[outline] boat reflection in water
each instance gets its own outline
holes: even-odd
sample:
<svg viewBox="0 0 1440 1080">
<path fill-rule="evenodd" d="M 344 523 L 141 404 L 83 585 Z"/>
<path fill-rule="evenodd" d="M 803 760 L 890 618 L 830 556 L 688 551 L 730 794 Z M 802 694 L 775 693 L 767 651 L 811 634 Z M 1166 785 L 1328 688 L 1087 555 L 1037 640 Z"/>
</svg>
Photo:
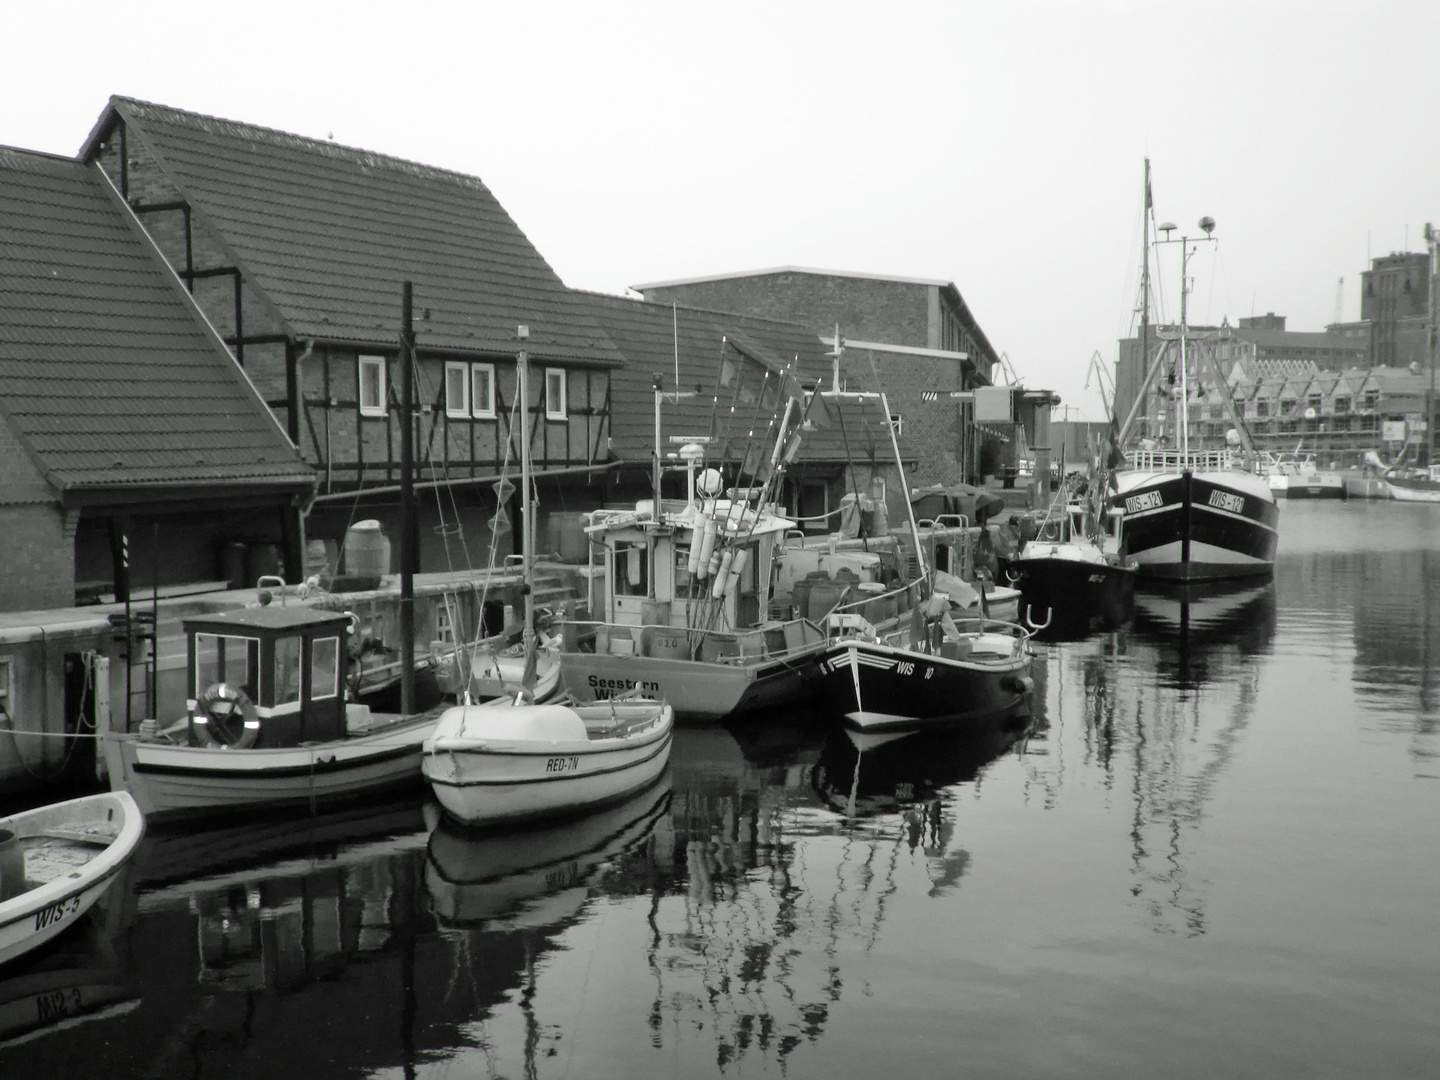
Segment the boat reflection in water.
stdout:
<svg viewBox="0 0 1440 1080">
<path fill-rule="evenodd" d="M 961 723 L 869 734 L 847 730 L 834 730 L 825 743 L 812 774 L 813 789 L 824 803 L 847 817 L 870 817 L 937 800 L 946 786 L 975 780 L 984 766 L 1014 745 L 1028 732 L 1032 721 L 1027 713 L 1001 712 Z"/>
<path fill-rule="evenodd" d="M 122 878 L 67 932 L 30 955 L 0 966 L 0 1053 L 33 1041 L 40 1035 L 73 1028 L 87 1021 L 124 1016 L 139 1006 L 139 991 L 117 955 L 114 940 L 123 922 L 127 871 L 122 871 Z"/>
<path fill-rule="evenodd" d="M 667 824 L 671 790 L 669 775 L 662 775 L 656 784 L 616 805 L 539 828 L 488 833 L 468 832 L 446 817 L 440 818 L 426 845 L 425 885 L 442 927 L 477 928 L 493 930 L 554 926 L 577 914 L 591 895 L 590 886 L 599 875 L 643 846 L 662 823 Z"/>
<path fill-rule="evenodd" d="M 1157 651 L 1157 672 L 1165 683 L 1178 688 L 1197 687 L 1224 667 L 1270 651 L 1275 636 L 1277 611 L 1274 582 L 1268 579 L 1262 582 L 1215 582 L 1165 585 L 1148 581 L 1136 590 L 1133 634 L 1136 644 L 1151 644 Z"/>
</svg>

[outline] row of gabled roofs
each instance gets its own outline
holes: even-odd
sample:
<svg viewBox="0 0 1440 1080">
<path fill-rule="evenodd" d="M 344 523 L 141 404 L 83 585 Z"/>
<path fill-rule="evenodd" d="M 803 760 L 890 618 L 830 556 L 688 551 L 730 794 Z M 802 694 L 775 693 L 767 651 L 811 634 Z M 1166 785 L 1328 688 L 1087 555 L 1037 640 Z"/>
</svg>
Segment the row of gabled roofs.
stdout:
<svg viewBox="0 0 1440 1080">
<path fill-rule="evenodd" d="M 1271 368 L 1277 362 L 1251 361 L 1236 364 L 1227 376 L 1227 386 L 1232 400 L 1248 402 L 1262 400 L 1301 403 L 1318 396 L 1325 411 L 1330 411 L 1336 399 L 1349 399 L 1349 412 L 1360 412 L 1372 407 L 1365 404 L 1367 398 L 1375 400 L 1374 408 L 1385 409 L 1397 400 L 1412 401 L 1424 396 L 1431 384 L 1428 373 L 1390 367 L 1350 368 L 1338 372 L 1320 369 L 1310 362 L 1302 362 L 1303 366 L 1297 370 L 1292 367 L 1293 361 L 1279 362 L 1284 368 Z"/>
<path fill-rule="evenodd" d="M 104 491 L 200 487 L 217 482 L 301 491 L 311 483 L 309 469 L 146 232 L 101 164 L 111 154 L 124 170 L 141 158 L 157 162 L 199 223 L 223 241 L 225 254 L 292 340 L 384 347 L 394 341 L 397 282 L 411 279 L 425 306 L 423 347 L 439 354 L 508 353 L 519 321 L 532 326 L 528 348 L 535 359 L 577 362 L 612 369 L 613 444 L 620 457 L 643 459 L 653 438 L 650 406 L 653 371 L 713 389 L 723 348 L 759 366 L 780 386 L 782 374 L 817 380 L 829 369 L 823 346 L 813 333 L 795 324 L 568 290 L 480 179 L 360 150 L 116 96 L 74 159 L 15 149 L 0 150 L 0 416 L 30 460 L 34 475 L 0 474 L 0 502 L 44 500 L 49 488 L 74 501 Z M 676 417 L 697 426 L 714 419 L 714 392 L 674 405 Z M 876 419 L 858 407 L 843 440 L 875 441 Z M 842 458 L 822 424 L 807 448 L 809 457 Z"/>
</svg>

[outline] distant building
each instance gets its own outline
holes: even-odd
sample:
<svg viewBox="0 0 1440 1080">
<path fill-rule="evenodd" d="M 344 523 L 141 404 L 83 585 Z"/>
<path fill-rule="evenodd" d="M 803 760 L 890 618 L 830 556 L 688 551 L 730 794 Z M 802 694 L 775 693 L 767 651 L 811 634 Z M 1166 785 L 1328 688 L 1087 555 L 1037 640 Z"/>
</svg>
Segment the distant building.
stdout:
<svg viewBox="0 0 1440 1080">
<path fill-rule="evenodd" d="M 829 342 L 838 328 L 845 346 L 840 365 L 841 384 L 853 389 L 885 389 L 894 419 L 920 459 L 914 481 L 919 484 L 977 478 L 981 469 L 979 442 L 966 404 L 948 395 L 992 384 L 1001 359 L 953 282 L 787 266 L 635 285 L 647 300 L 682 303 L 711 310 L 737 312 L 799 323 Z"/>
<path fill-rule="evenodd" d="M 1403 252 L 1372 259 L 1370 269 L 1362 273 L 1361 296 L 1361 318 L 1358 322 L 1338 323 L 1327 328 L 1327 332 L 1364 342 L 1368 350 L 1366 363 L 1370 366 L 1400 368 L 1429 366 L 1427 335 L 1429 319 L 1427 269 L 1428 256 L 1423 253 Z"/>
</svg>

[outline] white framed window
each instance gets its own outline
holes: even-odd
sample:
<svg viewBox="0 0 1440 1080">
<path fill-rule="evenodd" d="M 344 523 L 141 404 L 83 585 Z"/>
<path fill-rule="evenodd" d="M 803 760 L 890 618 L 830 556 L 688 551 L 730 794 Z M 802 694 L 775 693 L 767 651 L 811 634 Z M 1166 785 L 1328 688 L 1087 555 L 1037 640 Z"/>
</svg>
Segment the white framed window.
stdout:
<svg viewBox="0 0 1440 1080">
<path fill-rule="evenodd" d="M 899 413 L 892 413 L 889 418 L 891 426 L 894 430 L 896 436 L 899 437 L 903 435 L 903 416 Z"/>
<path fill-rule="evenodd" d="M 445 362 L 445 410 L 447 417 L 460 418 L 468 418 L 470 414 L 469 382 L 467 365 L 463 362 Z"/>
<path fill-rule="evenodd" d="M 339 637 L 316 638 L 311 645 L 310 700 L 322 700 L 336 697 L 338 693 L 339 655 Z"/>
<path fill-rule="evenodd" d="M 387 411 L 386 378 L 386 361 L 384 357 L 360 355 L 358 359 L 359 410 L 362 416 L 385 416 Z"/>
<path fill-rule="evenodd" d="M 566 370 L 561 368 L 545 368 L 545 412 L 547 420 L 564 420 L 568 418 L 566 388 Z"/>
<path fill-rule="evenodd" d="M 472 414 L 475 418 L 492 419 L 496 418 L 495 385 L 495 369 L 492 363 L 474 363 L 470 365 L 471 377 L 471 400 Z"/>
</svg>

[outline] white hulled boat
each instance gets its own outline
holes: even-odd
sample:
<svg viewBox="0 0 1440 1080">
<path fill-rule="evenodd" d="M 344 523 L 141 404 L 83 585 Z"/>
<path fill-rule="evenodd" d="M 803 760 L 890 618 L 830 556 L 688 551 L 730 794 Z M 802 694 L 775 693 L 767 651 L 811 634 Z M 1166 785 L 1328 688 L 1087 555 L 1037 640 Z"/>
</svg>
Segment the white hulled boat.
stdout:
<svg viewBox="0 0 1440 1080">
<path fill-rule="evenodd" d="M 119 871 L 132 856 L 144 833 L 145 821 L 135 801 L 125 792 L 109 792 L 53 804 L 0 819 L 0 965 L 40 946 L 76 922 L 114 882 Z"/>
<path fill-rule="evenodd" d="M 571 814 L 622 799 L 654 782 L 667 765 L 672 741 L 674 710 L 662 700 L 637 696 L 586 706 L 569 699 L 547 704 L 535 704 L 537 640 L 533 594 L 534 493 L 531 481 L 528 416 L 521 426 L 522 524 L 526 608 L 524 636 L 525 658 L 519 689 L 513 699 L 454 706 L 440 716 L 432 736 L 425 741 L 421 770 L 447 814 L 468 828 L 489 827 Z M 520 382 L 519 400 L 528 401 L 528 357 L 522 348 L 517 359 Z"/>
</svg>

